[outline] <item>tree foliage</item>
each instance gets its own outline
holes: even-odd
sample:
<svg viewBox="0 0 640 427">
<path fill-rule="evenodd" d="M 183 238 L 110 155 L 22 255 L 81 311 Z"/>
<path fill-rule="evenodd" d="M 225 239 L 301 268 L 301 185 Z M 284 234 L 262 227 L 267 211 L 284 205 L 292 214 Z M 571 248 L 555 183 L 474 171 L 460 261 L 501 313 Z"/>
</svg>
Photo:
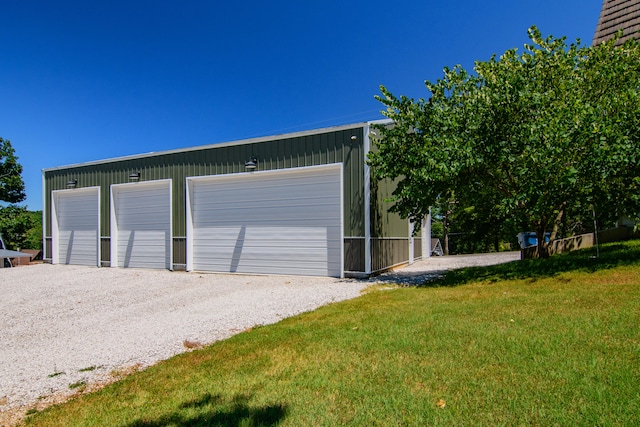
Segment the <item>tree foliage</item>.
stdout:
<svg viewBox="0 0 640 427">
<path fill-rule="evenodd" d="M 14 205 L 25 200 L 26 196 L 24 184 L 22 177 L 22 167 L 9 140 L 4 139 L 0 137 L 0 232 L 6 245 L 11 248 L 23 248 L 37 249 L 41 248 L 42 232 L 41 212 L 29 212 L 26 207 Z"/>
<path fill-rule="evenodd" d="M 10 205 L 5 207 L 0 207 L 0 232 L 7 247 L 13 249 L 41 249 L 42 243 L 42 211 L 28 211 L 26 207 L 22 207 L 14 205 Z"/>
<path fill-rule="evenodd" d="M 640 209 L 640 45 L 633 39 L 618 47 L 614 47 L 615 39 L 592 47 L 582 47 L 578 41 L 567 46 L 564 38 L 542 37 L 537 27 L 528 30 L 531 44 L 526 44 L 522 52 L 512 49 L 485 62 L 476 62 L 472 74 L 459 66 L 444 69 L 444 76 L 435 82 L 425 82 L 430 97 L 416 101 L 405 96 L 396 97 L 383 86 L 377 99 L 387 107 L 385 115 L 393 120 L 393 126 L 379 126 L 380 137 L 376 142 L 378 149 L 372 152 L 369 159 L 375 176 L 399 179 L 392 209 L 404 217 L 419 218 L 442 199 L 454 196 L 460 208 L 480 207 L 480 214 L 492 216 L 491 221 L 507 221 L 532 227 L 537 232 L 541 257 L 549 253 L 543 235 L 550 230 L 554 239 L 561 223 L 570 214 L 583 217 L 595 210 L 602 216 L 637 215 Z"/>
<path fill-rule="evenodd" d="M 0 201 L 11 203 L 18 203 L 23 201 L 26 197 L 24 185 L 22 178 L 22 166 L 18 163 L 18 159 L 15 155 L 15 152 L 9 140 L 6 140 L 0 137 Z"/>
</svg>

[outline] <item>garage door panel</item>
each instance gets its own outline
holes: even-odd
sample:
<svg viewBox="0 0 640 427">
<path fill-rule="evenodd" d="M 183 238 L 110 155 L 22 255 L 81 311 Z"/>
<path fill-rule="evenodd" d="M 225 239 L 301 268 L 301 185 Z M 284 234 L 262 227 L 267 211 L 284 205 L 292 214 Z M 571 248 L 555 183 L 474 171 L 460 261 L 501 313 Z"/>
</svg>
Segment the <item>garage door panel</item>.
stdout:
<svg viewBox="0 0 640 427">
<path fill-rule="evenodd" d="M 330 241 L 327 239 L 288 239 L 284 237 L 277 239 L 264 239 L 260 240 L 254 237 L 245 239 L 221 238 L 215 236 L 216 244 L 210 244 L 201 240 L 198 242 L 200 246 L 209 248 L 209 249 L 218 247 L 225 248 L 231 245 L 243 248 L 249 248 L 253 247 L 278 249 L 285 248 L 299 249 L 312 248 L 321 248 L 326 249 L 328 245 L 339 245 L 339 240 Z"/>
<path fill-rule="evenodd" d="M 94 230 L 66 230 L 60 232 L 60 237 L 66 240 L 73 241 L 78 243 L 87 244 L 89 243 L 94 244 L 97 238 L 98 233 Z"/>
<path fill-rule="evenodd" d="M 54 233 L 55 237 L 54 247 L 56 252 L 55 263 L 80 265 L 97 266 L 99 262 L 99 190 L 95 188 L 85 188 L 87 189 L 67 190 L 54 192 L 53 201 L 55 212 Z"/>
<path fill-rule="evenodd" d="M 209 179 L 192 178 L 190 189 L 193 253 L 193 270 L 258 273 L 321 275 L 340 276 L 342 267 L 342 227 L 341 168 L 334 166 L 321 168 L 304 168 L 251 175 L 239 174 Z"/>
<path fill-rule="evenodd" d="M 122 267 L 155 268 L 162 269 L 166 268 L 166 254 L 168 249 L 167 245 L 158 244 L 158 242 L 166 240 L 166 234 L 159 232 L 154 233 L 135 231 L 137 232 L 122 233 L 119 241 L 118 254 L 121 255 L 120 261 Z"/>
<path fill-rule="evenodd" d="M 313 269 L 324 270 L 336 268 L 340 268 L 340 263 L 336 262 L 327 264 L 326 259 L 310 260 L 303 260 L 292 264 L 290 260 L 268 260 L 262 257 L 254 259 L 246 257 L 239 258 L 227 257 L 214 259 L 210 261 L 206 258 L 200 260 L 218 268 L 217 270 L 210 270 L 208 271 L 231 272 L 249 272 L 265 274 L 290 274 L 282 271 L 296 271 Z M 306 272 L 305 275 L 310 275 Z"/>
<path fill-rule="evenodd" d="M 82 228 L 83 229 L 96 229 L 96 220 L 97 214 L 94 209 L 75 210 L 71 209 L 71 210 L 64 209 L 59 211 L 58 210 L 59 220 L 59 228 L 65 230 L 69 230 Z"/>
<path fill-rule="evenodd" d="M 297 191 L 304 193 L 300 188 L 302 186 L 306 188 L 330 188 L 332 184 L 340 181 L 340 177 L 331 177 L 324 173 L 320 174 L 309 174 L 307 171 L 308 176 L 297 176 L 292 180 L 291 175 L 278 177 L 273 176 L 267 177 L 263 180 L 239 179 L 230 175 L 219 177 L 218 184 L 224 184 L 224 187 L 217 190 L 210 187 L 208 182 L 203 181 L 198 183 L 194 183 L 196 187 L 204 187 L 202 194 L 213 193 L 222 196 L 228 196 L 239 190 L 244 190 L 248 188 L 256 190 L 257 193 L 265 194 L 265 190 L 282 189 L 288 189 L 288 191 Z M 250 186 L 246 185 L 251 182 Z"/>
<path fill-rule="evenodd" d="M 155 246 L 162 249 L 164 245 L 157 245 L 159 241 L 163 243 L 168 240 L 168 234 L 164 231 L 154 231 L 140 230 L 119 231 L 119 244 L 122 246 L 127 246 L 131 242 L 135 241 L 136 245 L 145 246 Z"/>
<path fill-rule="evenodd" d="M 211 201 L 210 202 L 216 201 L 220 203 L 230 202 L 237 203 L 242 203 L 237 197 L 237 193 L 241 191 L 246 194 L 245 202 L 245 206 L 250 207 L 250 203 L 273 202 L 287 202 L 291 203 L 297 200 L 317 201 L 322 198 L 329 200 L 334 199 L 330 196 L 322 196 L 333 189 L 337 183 L 331 181 L 316 185 L 308 185 L 303 182 L 296 181 L 295 185 L 290 184 L 278 188 L 276 182 L 270 182 L 269 185 L 254 187 L 237 187 L 232 190 L 227 190 L 215 191 L 204 186 L 196 186 L 197 194 L 195 203 Z M 300 186 L 307 186 L 302 190 Z"/>
<path fill-rule="evenodd" d="M 261 242 L 248 241 L 248 242 L 229 241 L 226 246 L 224 241 L 219 245 L 203 245 L 202 248 L 207 250 L 205 255 L 215 257 L 241 257 L 247 259 L 257 259 L 262 258 L 270 260 L 284 259 L 289 260 L 292 255 L 294 257 L 305 254 L 311 256 L 315 259 L 327 260 L 327 251 L 326 246 L 319 243 L 314 245 L 307 242 L 289 242 L 283 241 L 278 244 L 271 244 L 267 241 Z M 264 249 L 271 249 L 266 251 Z"/>
<path fill-rule="evenodd" d="M 114 204 L 113 208 L 115 219 L 111 233 L 117 235 L 117 243 L 111 247 L 115 250 L 118 267 L 156 268 L 160 269 L 171 268 L 171 196 L 170 181 L 148 181 L 150 182 L 120 185 L 112 187 Z"/>
<path fill-rule="evenodd" d="M 131 187 L 131 188 L 125 192 L 121 193 L 120 198 L 124 200 L 130 199 L 134 199 L 138 200 L 143 199 L 154 199 L 160 196 L 164 196 L 166 192 L 166 189 L 160 186 L 156 188 L 151 188 L 143 186 L 146 183 L 138 183 L 136 184 L 132 184 L 132 186 L 140 186 L 136 188 Z M 148 183 L 152 181 L 145 182 Z"/>
<path fill-rule="evenodd" d="M 60 242 L 59 246 L 60 262 L 65 264 L 97 266 L 97 249 L 96 245 L 98 234 L 96 231 L 86 230 L 74 230 L 72 231 L 64 231 L 60 233 Z"/>
<path fill-rule="evenodd" d="M 131 199 L 127 200 L 119 198 L 117 213 L 118 215 L 124 223 L 134 222 L 142 220 L 145 222 L 160 223 L 166 223 L 166 216 L 167 200 L 162 201 L 162 203 L 149 204 L 143 203 L 135 199 Z M 158 197 L 168 197 L 168 195 Z"/>
<path fill-rule="evenodd" d="M 305 209 L 311 206 L 333 213 L 340 204 L 333 198 L 320 198 L 312 197 L 306 198 L 288 199 L 284 198 L 278 199 L 261 199 L 247 200 L 235 202 L 222 200 L 218 198 L 200 202 L 195 202 L 202 208 L 206 208 L 213 212 L 223 213 L 231 210 L 226 204 L 233 203 L 234 208 L 240 210 L 246 209 L 248 211 L 239 213 L 248 213 L 257 211 L 261 209 L 287 208 L 292 209 Z"/>
<path fill-rule="evenodd" d="M 225 187 L 219 190 L 208 189 L 210 191 L 222 194 L 240 189 L 246 188 L 246 183 L 250 181 L 252 182 L 251 188 L 262 189 L 268 189 L 275 185 L 279 187 L 297 187 L 298 184 L 307 186 L 310 185 L 316 185 L 320 186 L 332 181 L 336 182 L 340 180 L 339 176 L 332 177 L 327 175 L 326 170 L 318 173 L 314 173 L 307 170 L 304 177 L 298 173 L 294 180 L 291 179 L 292 174 L 284 174 L 280 176 L 271 175 L 263 180 L 254 180 L 250 179 L 244 180 L 238 179 L 238 174 L 233 174 L 222 176 L 217 176 L 219 183 L 224 183 Z M 207 187 L 208 183 L 202 181 L 193 184 Z M 288 170 L 297 173 L 294 169 L 300 170 L 304 168 L 294 168 Z"/>
<path fill-rule="evenodd" d="M 257 264 L 239 263 L 235 268 L 231 262 L 231 269 L 228 264 L 223 263 L 212 265 L 212 269 L 207 271 L 255 274 L 275 274 L 302 275 L 310 276 L 309 271 L 338 271 L 341 267 L 341 263 L 316 264 L 305 262 L 299 262 L 294 264 L 284 261 L 277 263 L 271 263 Z M 331 274 L 325 273 L 324 276 L 332 276 Z"/>
<path fill-rule="evenodd" d="M 257 206 L 255 205 L 250 208 L 238 207 L 234 210 L 234 206 L 231 202 L 227 202 L 225 207 L 210 208 L 207 206 L 200 206 L 199 210 L 194 216 L 194 221 L 203 226 L 210 226 L 226 222 L 236 223 L 246 223 L 248 224 L 291 221 L 296 225 L 300 224 L 305 225 L 316 223 L 320 223 L 329 224 L 340 221 L 340 215 L 336 212 L 340 210 L 340 203 L 328 203 L 324 204 L 312 203 L 296 206 L 286 204 L 277 206 Z"/>
<path fill-rule="evenodd" d="M 167 212 L 157 213 L 146 213 L 142 212 L 134 216 L 122 216 L 119 225 L 119 229 L 123 229 L 128 230 L 132 229 L 153 230 L 164 230 L 168 221 Z"/>
<path fill-rule="evenodd" d="M 306 218 L 296 217 L 293 213 L 289 212 L 278 214 L 278 210 L 268 211 L 264 210 L 264 214 L 271 214 L 271 217 L 263 217 L 259 214 L 251 215 L 233 215 L 227 214 L 218 216 L 218 222 L 213 215 L 208 216 L 200 219 L 204 226 L 213 226 L 217 225 L 232 226 L 240 222 L 246 224 L 251 224 L 260 221 L 261 225 L 265 225 L 275 228 L 290 228 L 290 226 L 299 227 L 303 227 L 311 221 L 317 221 L 338 220 L 338 218 L 327 216 L 312 214 L 307 214 Z"/>
<path fill-rule="evenodd" d="M 96 227 L 97 227 L 96 223 L 91 222 L 86 220 L 86 218 L 80 217 L 75 217 L 78 219 L 74 221 L 74 217 L 69 217 L 69 224 L 64 224 L 60 226 L 60 230 L 68 231 L 72 230 L 79 231 L 96 231 Z"/>
<path fill-rule="evenodd" d="M 215 199 L 208 203 L 200 206 L 206 207 L 212 211 L 220 214 L 226 211 L 238 213 L 244 215 L 259 214 L 265 210 L 273 210 L 278 209 L 281 213 L 291 211 L 301 210 L 308 214 L 310 206 L 328 213 L 333 213 L 335 217 L 339 217 L 335 211 L 341 204 L 333 198 L 298 198 L 294 200 L 290 199 L 279 199 L 261 200 L 256 198 L 252 200 L 236 202 L 230 201 L 223 201 Z"/>
<path fill-rule="evenodd" d="M 78 207 L 70 206 L 69 207 L 66 203 L 61 206 L 61 209 L 58 209 L 58 214 L 62 214 L 65 215 L 60 218 L 61 222 L 60 225 L 66 224 L 70 224 L 79 221 L 84 222 L 88 222 L 93 223 L 93 218 L 86 215 L 95 215 L 94 209 L 79 205 Z"/>
<path fill-rule="evenodd" d="M 208 246 L 217 246 L 226 247 L 229 243 L 244 242 L 249 242 L 253 245 L 263 245 L 268 247 L 299 246 L 301 247 L 314 245 L 323 247 L 330 246 L 336 246 L 340 244 L 340 229 L 337 227 L 326 228 L 296 227 L 244 227 L 234 227 L 232 228 L 207 228 L 199 230 L 199 234 L 195 239 L 198 244 Z"/>
<path fill-rule="evenodd" d="M 195 204 L 202 208 L 206 208 L 216 212 L 234 211 L 242 213 L 258 212 L 262 209 L 284 208 L 285 207 L 293 209 L 298 208 L 306 208 L 313 206 L 327 211 L 331 211 L 341 204 L 333 198 L 303 197 L 298 197 L 294 199 L 283 197 L 282 198 L 266 199 L 256 198 L 252 200 L 240 200 L 236 201 L 217 198 L 212 195 L 212 199 L 205 199 L 201 201 L 196 200 Z M 245 208 L 247 212 L 238 211 Z"/>
</svg>

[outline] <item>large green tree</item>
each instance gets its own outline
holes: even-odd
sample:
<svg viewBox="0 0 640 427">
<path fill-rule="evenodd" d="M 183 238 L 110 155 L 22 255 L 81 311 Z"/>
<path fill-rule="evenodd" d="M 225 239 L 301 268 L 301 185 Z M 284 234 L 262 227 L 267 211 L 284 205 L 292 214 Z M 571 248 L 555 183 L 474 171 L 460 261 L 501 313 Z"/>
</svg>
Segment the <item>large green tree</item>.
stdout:
<svg viewBox="0 0 640 427">
<path fill-rule="evenodd" d="M 462 208 L 478 206 L 490 207 L 496 219 L 508 219 L 515 224 L 527 224 L 537 232 L 539 256 L 548 256 L 548 245 L 543 237 L 548 230 L 553 240 L 568 213 L 581 218 L 594 211 L 605 219 L 625 214 L 637 217 L 640 207 L 640 45 L 633 39 L 616 48 L 613 40 L 594 47 L 584 47 L 578 42 L 567 45 L 564 38 L 542 37 L 536 27 L 529 28 L 530 41 L 520 54 L 515 48 L 485 62 L 476 62 L 471 74 L 461 67 L 445 68 L 443 77 L 435 82 L 425 82 L 429 97 L 416 100 L 404 96 L 396 97 L 383 86 L 378 98 L 387 108 L 384 114 L 393 120 L 394 126 L 381 127 L 377 150 L 372 152 L 369 160 L 375 176 L 399 179 L 392 209 L 405 217 L 420 218 L 442 198 L 455 194 L 456 201 Z"/>
<path fill-rule="evenodd" d="M 24 183 L 22 179 L 22 167 L 17 158 L 14 150 L 9 140 L 6 140 L 0 137 L 0 202 L 15 203 L 21 203 L 26 197 Z"/>
</svg>

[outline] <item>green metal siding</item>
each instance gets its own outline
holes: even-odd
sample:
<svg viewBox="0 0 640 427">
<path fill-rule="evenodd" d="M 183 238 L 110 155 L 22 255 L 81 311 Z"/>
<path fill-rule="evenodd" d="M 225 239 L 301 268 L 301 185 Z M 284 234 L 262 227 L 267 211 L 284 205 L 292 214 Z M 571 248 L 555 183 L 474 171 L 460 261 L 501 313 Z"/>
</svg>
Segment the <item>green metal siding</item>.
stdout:
<svg viewBox="0 0 640 427">
<path fill-rule="evenodd" d="M 372 181 L 371 186 L 371 260 L 372 272 L 380 272 L 391 267 L 405 263 L 409 261 L 409 227 L 407 219 L 402 219 L 398 213 L 388 212 L 393 203 L 387 201 L 396 187 L 396 181 L 384 179 L 378 182 Z"/>
<path fill-rule="evenodd" d="M 371 186 L 371 233 L 372 237 L 409 238 L 408 220 L 401 218 L 399 214 L 388 211 L 393 203 L 387 201 L 392 195 L 393 190 L 396 188 L 396 182 L 386 179 L 376 182 L 372 181 Z"/>
<path fill-rule="evenodd" d="M 422 233 L 422 229 L 419 234 L 414 238 L 414 257 L 417 259 L 422 257 L 422 238 L 421 240 Z"/>
<path fill-rule="evenodd" d="M 378 272 L 383 271 L 388 268 L 408 262 L 409 258 L 409 243 L 408 238 L 374 238 L 372 241 L 372 246 L 371 250 L 372 254 L 372 272 Z"/>
<path fill-rule="evenodd" d="M 186 237 L 185 180 L 189 176 L 214 175 L 245 172 L 244 163 L 254 156 L 258 159 L 258 170 L 270 170 L 343 162 L 344 178 L 344 232 L 346 237 L 364 237 L 364 199 L 363 195 L 364 173 L 363 125 L 320 133 L 283 137 L 255 142 L 226 144 L 153 155 L 110 160 L 83 165 L 51 169 L 44 172 L 45 190 L 46 235 L 51 236 L 51 191 L 67 189 L 66 182 L 73 179 L 77 180 L 77 188 L 100 186 L 100 196 L 101 236 L 106 237 L 110 235 L 110 184 L 129 183 L 129 174 L 140 171 L 140 181 L 172 179 L 173 215 L 173 238 Z M 174 256 L 174 262 L 180 261 Z"/>
<path fill-rule="evenodd" d="M 359 237 L 357 238 L 344 238 L 344 269 L 348 272 L 365 272 L 365 237 Z"/>
</svg>

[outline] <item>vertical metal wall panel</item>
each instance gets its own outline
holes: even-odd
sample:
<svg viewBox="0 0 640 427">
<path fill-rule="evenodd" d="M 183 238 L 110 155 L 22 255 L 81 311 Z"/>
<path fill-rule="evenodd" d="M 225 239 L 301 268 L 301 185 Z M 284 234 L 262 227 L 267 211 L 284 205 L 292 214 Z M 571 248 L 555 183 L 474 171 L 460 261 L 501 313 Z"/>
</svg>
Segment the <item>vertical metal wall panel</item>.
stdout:
<svg viewBox="0 0 640 427">
<path fill-rule="evenodd" d="M 48 237 L 44 239 L 44 246 L 46 257 L 42 259 L 44 259 L 48 261 L 51 261 L 52 247 L 52 237 Z"/>
<path fill-rule="evenodd" d="M 372 268 L 373 272 L 379 272 L 384 270 L 407 262 L 409 258 L 409 253 L 408 238 L 372 238 Z"/>
<path fill-rule="evenodd" d="M 182 270 L 184 270 L 186 266 L 186 237 L 174 237 L 173 240 L 174 265 L 181 267 Z"/>
<path fill-rule="evenodd" d="M 345 263 L 344 267 L 346 272 L 365 272 L 365 239 L 361 237 L 356 238 L 345 238 Z"/>
<path fill-rule="evenodd" d="M 414 238 L 414 253 L 416 258 L 422 258 L 422 239 L 421 235 L 419 235 Z"/>
<path fill-rule="evenodd" d="M 312 275 L 343 277 L 343 255 L 341 169 L 340 165 L 322 167 L 298 168 L 251 174 L 239 174 L 189 179 L 189 187 L 192 231 L 188 231 L 187 237 L 193 250 L 192 261 L 188 261 L 188 269 L 200 271 Z"/>
<path fill-rule="evenodd" d="M 408 262 L 410 257 L 409 249 L 410 241 L 408 220 L 401 218 L 399 214 L 388 211 L 392 204 L 386 201 L 391 195 L 396 186 L 396 182 L 386 179 L 377 182 L 371 181 L 371 226 L 372 242 L 371 246 L 372 272 L 378 272 Z"/>
<path fill-rule="evenodd" d="M 110 238 L 108 237 L 102 237 L 101 240 L 101 266 L 104 267 L 109 267 L 111 258 L 110 255 Z"/>
<path fill-rule="evenodd" d="M 391 237 L 395 238 L 402 237 L 408 239 L 409 236 L 407 224 L 407 219 L 402 219 L 399 214 L 392 212 L 388 212 L 393 203 L 387 201 L 392 195 L 393 190 L 396 188 L 396 182 L 386 179 L 376 182 L 372 181 L 371 201 L 372 205 L 371 212 L 372 237 Z"/>
</svg>

